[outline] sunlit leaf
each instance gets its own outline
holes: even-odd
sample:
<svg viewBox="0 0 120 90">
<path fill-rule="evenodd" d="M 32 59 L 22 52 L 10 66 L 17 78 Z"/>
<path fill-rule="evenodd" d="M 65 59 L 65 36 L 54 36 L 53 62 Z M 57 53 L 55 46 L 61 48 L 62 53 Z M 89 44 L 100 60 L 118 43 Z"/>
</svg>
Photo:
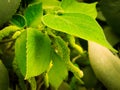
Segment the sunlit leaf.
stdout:
<svg viewBox="0 0 120 90">
<path fill-rule="evenodd" d="M 26 78 L 38 75 L 42 73 L 48 68 L 50 61 L 50 41 L 48 37 L 48 36 L 45 35 L 40 32 L 40 31 L 32 29 L 28 29 L 27 36 L 27 44 L 26 48 L 27 48 L 26 54 L 27 52 L 26 58 L 27 56 L 27 67 Z"/>
<path fill-rule="evenodd" d="M 63 14 L 58 16 L 59 15 L 53 15 L 51 14 L 43 16 L 42 20 L 45 25 L 55 30 L 67 33 L 71 35 L 73 35 L 83 39 L 93 41 L 102 45 L 114 51 L 115 51 L 107 41 L 102 30 L 102 29 L 97 22 L 98 21 L 96 21 L 91 17 L 87 15 L 78 13 L 67 13 Z"/>
</svg>

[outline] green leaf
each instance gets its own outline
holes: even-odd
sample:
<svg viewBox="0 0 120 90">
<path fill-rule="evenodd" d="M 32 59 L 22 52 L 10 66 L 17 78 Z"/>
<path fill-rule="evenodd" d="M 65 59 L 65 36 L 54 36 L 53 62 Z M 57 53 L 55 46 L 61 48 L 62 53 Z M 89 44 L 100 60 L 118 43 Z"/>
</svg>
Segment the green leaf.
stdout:
<svg viewBox="0 0 120 90">
<path fill-rule="evenodd" d="M 26 66 L 27 62 L 26 64 L 26 58 L 27 60 L 26 55 L 26 42 L 27 32 L 26 31 L 22 32 L 22 33 L 16 41 L 15 46 L 15 55 L 16 61 L 18 65 L 18 66 L 20 69 L 21 72 L 25 77 L 26 73 L 26 68 L 27 70 Z"/>
<path fill-rule="evenodd" d="M 66 65 L 60 56 L 58 55 L 54 52 L 53 51 L 52 56 L 53 65 L 48 74 L 49 78 L 49 80 L 50 84 L 56 88 L 56 90 L 67 76 L 68 75 L 68 71 Z"/>
<path fill-rule="evenodd" d="M 112 47 L 107 41 L 105 37 L 102 29 L 99 24 L 95 21 L 96 20 L 87 15 L 78 13 L 66 13 L 61 15 L 57 16 L 59 15 L 54 15 L 50 14 L 43 16 L 42 20 L 45 25 L 55 30 L 67 33 L 71 35 L 73 35 L 83 39 L 93 41 L 102 45 L 114 51 L 116 51 L 116 50 L 112 48 Z"/>
<path fill-rule="evenodd" d="M 42 4 L 44 9 L 49 8 L 56 7 L 54 6 L 59 6 L 60 4 L 61 3 L 57 0 L 41 0 Z"/>
<path fill-rule="evenodd" d="M 37 30 L 32 29 L 28 29 L 27 45 L 27 69 L 26 78 L 31 77 L 29 76 L 34 76 L 38 75 L 42 73 L 48 68 L 50 61 L 50 41 L 48 37 L 49 36 L 47 36 L 43 34 Z M 30 70 L 33 69 L 33 71 Z"/>
<path fill-rule="evenodd" d="M 57 49 L 58 50 L 57 53 L 64 61 L 67 65 L 70 60 L 70 50 L 67 45 L 67 44 L 61 37 L 57 36 L 55 39 L 56 50 Z"/>
<path fill-rule="evenodd" d="M 28 28 L 27 30 L 23 32 L 21 36 L 17 39 L 15 47 L 16 60 L 20 69 L 22 73 L 25 77 L 25 79 L 39 75 L 45 71 L 46 71 L 49 65 L 50 61 L 50 41 L 47 35 L 45 35 L 39 31 L 35 29 L 31 28 Z"/>
<path fill-rule="evenodd" d="M 83 76 L 83 72 L 76 66 L 70 61 L 70 51 L 66 43 L 62 38 L 58 37 L 57 38 L 56 36 L 55 41 L 57 48 L 57 53 L 61 55 L 58 56 L 61 56 L 62 59 L 65 63 L 67 67 L 74 75 L 82 84 L 83 82 L 83 80 L 82 82 L 80 78 L 84 77 Z"/>
<path fill-rule="evenodd" d="M 87 3 L 79 2 L 76 0 L 62 0 L 61 6 L 63 9 L 65 13 L 82 13 L 90 16 L 94 18 L 96 18 L 97 15 L 96 6 L 97 3 L 96 2 L 94 3 L 89 4 Z"/>
<path fill-rule="evenodd" d="M 41 17 L 43 14 L 42 7 L 42 3 L 38 2 L 37 3 L 31 4 L 29 5 L 25 12 L 25 15 L 24 15 L 27 21 L 27 26 L 30 27 L 28 26 L 34 27 L 38 27 L 36 26 L 40 25 L 41 21 Z"/>
<path fill-rule="evenodd" d="M 26 25 L 26 21 L 24 16 L 17 14 L 18 15 L 13 15 L 13 16 L 10 22 L 14 25 L 19 26 L 17 27 L 24 28 Z"/>
</svg>

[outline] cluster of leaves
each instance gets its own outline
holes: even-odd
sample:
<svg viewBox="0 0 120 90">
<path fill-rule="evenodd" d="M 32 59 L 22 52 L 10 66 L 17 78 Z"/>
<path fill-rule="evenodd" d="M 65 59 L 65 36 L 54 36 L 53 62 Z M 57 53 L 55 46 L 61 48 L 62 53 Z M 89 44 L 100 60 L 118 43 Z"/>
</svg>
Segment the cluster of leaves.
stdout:
<svg viewBox="0 0 120 90">
<path fill-rule="evenodd" d="M 78 59 L 80 56 L 88 59 L 87 56 L 86 51 L 81 47 L 79 42 L 75 40 L 79 38 L 86 40 L 87 41 L 92 41 L 102 45 L 112 50 L 112 51 L 116 51 L 107 41 L 104 34 L 102 29 L 96 20 L 97 15 L 96 4 L 98 3 L 90 3 L 90 4 L 82 2 L 78 2 L 75 0 L 64 0 L 60 1 L 54 0 L 23 0 L 17 14 L 13 16 L 10 22 L 10 25 L 4 28 L 4 29 L 0 31 L 0 42 L 3 43 L 9 42 L 6 44 L 8 45 L 4 44 L 9 48 L 6 49 L 8 54 L 5 55 L 10 55 L 12 60 L 11 62 L 12 68 L 16 74 L 18 78 L 19 86 L 21 90 L 27 90 L 26 86 L 28 86 L 24 83 L 29 83 L 30 85 L 31 90 L 39 90 L 43 84 L 43 82 L 46 88 L 47 86 L 47 88 L 51 86 L 57 89 L 60 87 L 61 83 L 66 81 L 70 82 L 71 88 L 75 89 L 75 84 L 76 82 L 80 84 L 81 86 L 84 85 L 85 81 L 87 77 L 83 76 L 83 74 L 86 75 L 86 70 L 89 70 L 89 75 L 94 76 L 91 68 L 87 67 L 82 70 L 81 71 L 78 65 L 71 63 L 75 61 L 77 57 Z M 68 80 L 68 79 L 70 72 L 67 71 L 71 71 L 74 75 L 71 81 Z M 93 77 L 92 78 L 94 84 L 98 83 L 97 82 L 97 79 Z M 3 53 L 5 54 L 1 48 L 1 54 Z M 74 55 L 74 50 L 78 53 Z M 86 87 L 91 87 L 88 83 Z M 8 68 L 9 68 L 7 64 L 5 64 Z M 7 37 L 7 41 L 5 37 Z M 9 54 L 8 52 L 9 50 L 10 52 Z M 70 59 L 72 58 L 74 59 L 72 60 Z M 73 57 L 72 56 L 71 54 L 73 54 Z M 2 62 L 6 63 L 5 61 Z M 5 57 L 4 54 L 3 57 Z M 5 58 L 0 58 L 3 59 Z"/>
</svg>

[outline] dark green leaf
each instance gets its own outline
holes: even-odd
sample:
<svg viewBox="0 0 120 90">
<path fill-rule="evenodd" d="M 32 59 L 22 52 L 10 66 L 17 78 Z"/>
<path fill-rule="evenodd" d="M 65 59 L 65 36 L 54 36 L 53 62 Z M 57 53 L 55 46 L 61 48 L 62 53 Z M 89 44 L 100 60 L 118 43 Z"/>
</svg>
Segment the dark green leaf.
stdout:
<svg viewBox="0 0 120 90">
<path fill-rule="evenodd" d="M 57 53 L 61 54 L 58 56 L 61 56 L 62 59 L 65 63 L 67 67 L 75 76 L 81 83 L 83 83 L 80 78 L 84 77 L 83 76 L 83 72 L 76 66 L 70 61 L 70 51 L 66 43 L 62 38 L 58 37 L 56 37 L 55 40 L 57 48 Z"/>
<path fill-rule="evenodd" d="M 43 13 L 42 10 L 42 3 L 38 2 L 39 3 L 30 4 L 26 10 L 25 13 L 25 17 L 27 21 L 27 26 L 36 27 L 39 25 L 40 25 L 41 21 L 41 17 Z"/>
<path fill-rule="evenodd" d="M 16 14 L 18 15 L 14 15 L 12 18 L 10 22 L 15 25 L 21 28 L 24 28 L 26 25 L 26 21 L 24 16 L 20 15 Z"/>
</svg>

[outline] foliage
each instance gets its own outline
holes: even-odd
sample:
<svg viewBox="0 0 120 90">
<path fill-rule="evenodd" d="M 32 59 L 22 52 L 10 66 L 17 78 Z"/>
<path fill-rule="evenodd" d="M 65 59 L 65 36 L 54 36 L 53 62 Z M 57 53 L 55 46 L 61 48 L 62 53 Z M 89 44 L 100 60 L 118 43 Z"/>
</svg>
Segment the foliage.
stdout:
<svg viewBox="0 0 120 90">
<path fill-rule="evenodd" d="M 118 43 L 119 38 L 115 35 L 109 39 L 105 33 L 106 31 L 100 25 L 97 21 L 106 22 L 103 16 L 100 16 L 100 13 L 102 10 L 104 15 L 104 7 L 102 7 L 103 1 L 99 2 L 87 3 L 82 0 L 78 2 L 79 1 L 73 0 L 22 0 L 18 10 L 14 16 L 11 19 L 0 31 L 0 57 L 1 61 L 0 66 L 4 70 L 0 69 L 3 73 L 6 78 L 5 83 L 7 89 L 2 89 L 5 90 L 9 89 L 12 90 L 44 90 L 48 89 L 53 90 L 66 90 L 64 89 L 72 90 L 84 90 L 90 89 L 101 90 L 107 87 L 103 79 L 103 83 L 95 71 L 101 70 L 105 67 L 94 70 L 94 67 L 91 68 L 92 62 L 91 55 L 95 61 L 100 58 L 104 57 L 104 53 L 99 55 L 99 50 L 97 50 L 93 43 L 90 47 L 90 44 L 87 45 L 87 43 L 93 42 L 98 44 L 106 49 L 110 52 L 109 50 L 115 53 L 119 51 L 113 48 L 114 43 Z M 110 68 L 118 70 L 119 68 L 118 57 L 116 61 L 118 67 L 110 67 Z M 0 82 L 0 89 L 3 84 L 5 82 Z M 92 54 L 96 53 L 97 58 Z M 101 5 L 101 7 L 96 7 L 96 5 Z M 95 66 L 101 66 L 99 63 Z M 105 79 L 108 76 L 103 75 Z M 109 16 L 107 13 L 105 17 Z M 112 43 L 114 39 L 116 42 Z M 111 55 L 116 58 L 112 53 Z M 114 73 L 119 74 L 117 71 Z M 110 23 L 108 17 L 108 23 Z M 111 66 L 114 64 L 111 62 Z M 105 72 L 109 72 L 107 69 Z M 8 85 L 8 81 L 11 83 Z M 8 75 L 9 74 L 9 80 L 7 75 Z M 0 74 L 0 78 L 2 77 Z M 10 78 L 11 76 L 14 78 Z M 110 59 L 109 55 L 108 56 Z M 90 57 L 90 62 L 89 60 Z"/>
<path fill-rule="evenodd" d="M 0 26 L 7 22 L 9 19 L 10 21 L 10 19 L 12 16 L 16 11 L 20 4 L 20 1 L 22 0 L 3 0 L 5 1 L 0 0 L 0 7 L 1 5 L 0 12 L 1 12 L 0 15 Z"/>
</svg>

